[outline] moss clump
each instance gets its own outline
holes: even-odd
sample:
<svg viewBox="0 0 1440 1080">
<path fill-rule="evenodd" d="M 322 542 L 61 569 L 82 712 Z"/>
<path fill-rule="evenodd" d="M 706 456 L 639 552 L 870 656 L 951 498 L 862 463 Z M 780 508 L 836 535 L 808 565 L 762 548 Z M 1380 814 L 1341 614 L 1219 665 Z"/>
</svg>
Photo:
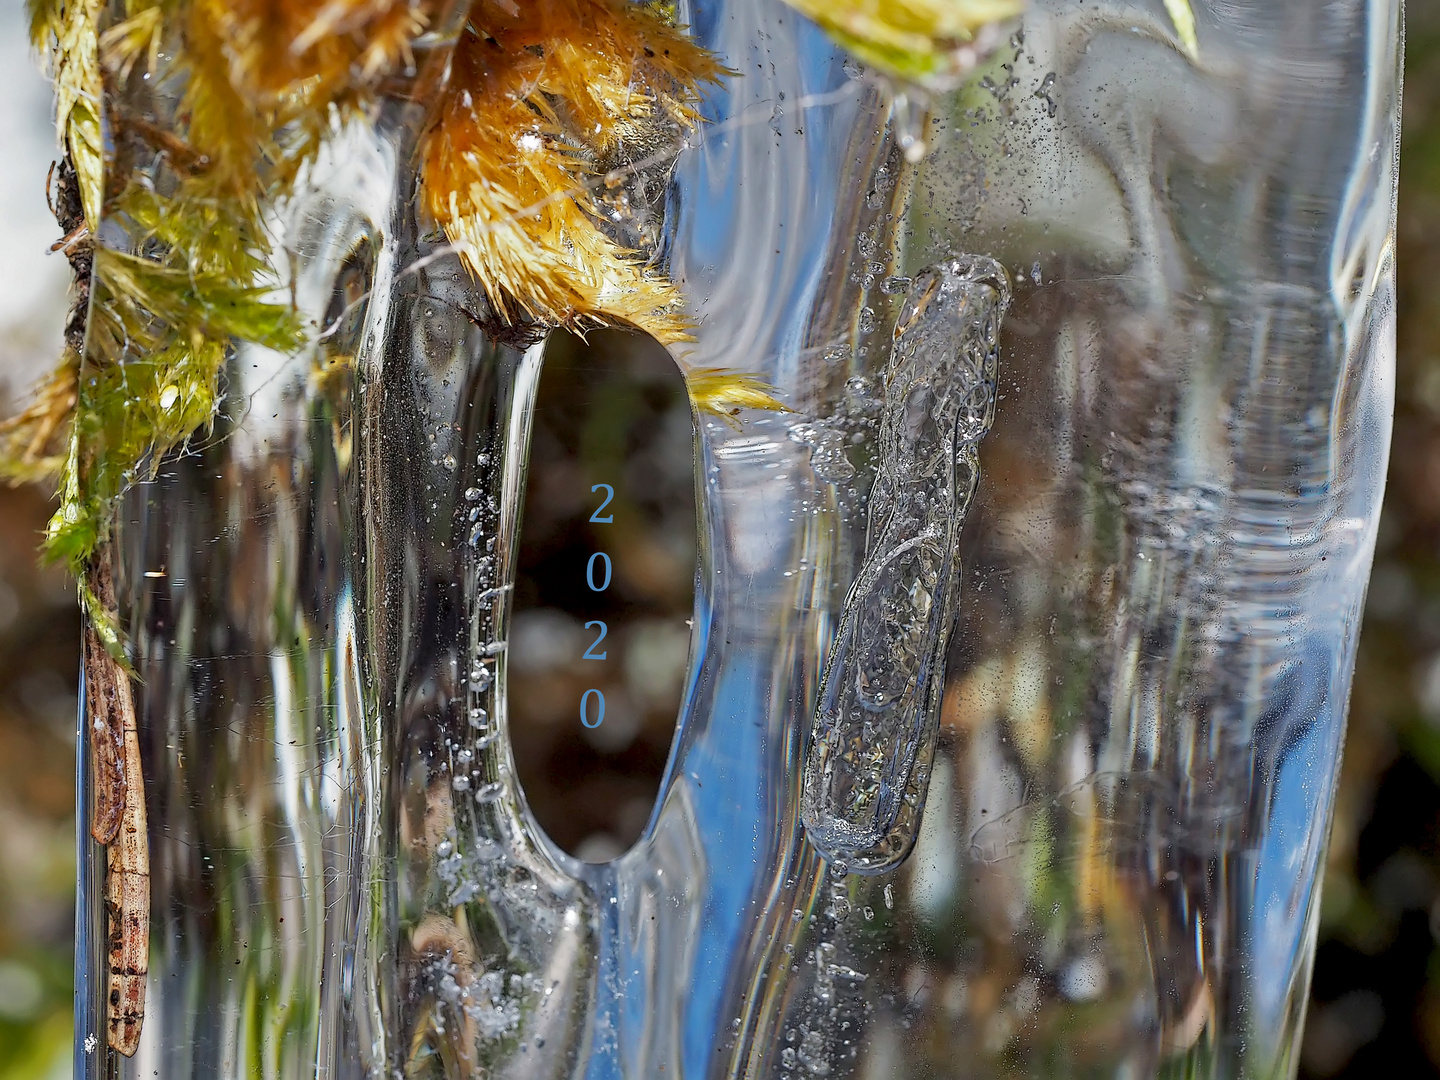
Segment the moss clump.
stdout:
<svg viewBox="0 0 1440 1080">
<path fill-rule="evenodd" d="M 685 338 L 685 326 L 673 283 L 606 234 L 598 192 L 622 179 L 599 164 L 646 156 L 672 157 L 679 139 L 699 122 L 695 104 L 700 84 L 718 81 L 725 69 L 709 54 L 649 9 L 626 0 L 476 0 L 457 47 L 446 95 L 424 153 L 425 203 L 483 287 L 492 306 L 506 321 L 525 319 L 576 330 L 617 322 L 634 324 L 667 344 Z"/>
<path fill-rule="evenodd" d="M 413 74 L 417 39 L 428 30 L 455 31 L 454 8 L 424 0 L 129 0 L 123 20 L 102 30 L 99 0 L 30 0 L 32 32 L 56 79 L 57 117 L 76 206 L 58 211 L 80 284 L 76 302 L 89 327 L 72 335 L 52 377 L 41 384 L 30 407 L 0 428 L 0 475 L 25 482 L 59 475 L 60 503 L 46 536 L 46 551 L 75 570 L 92 613 L 104 617 L 84 584 L 87 563 L 107 536 L 115 499 L 129 482 L 214 421 L 224 360 L 237 340 L 291 352 L 305 345 L 304 331 L 269 268 L 272 244 L 263 215 L 292 192 L 297 177 L 331 130 L 374 105 L 387 79 Z M 436 117 L 423 145 L 423 204 L 476 276 L 500 323 L 577 328 L 629 322 L 668 342 L 686 337 L 676 291 L 665 276 L 607 232 L 599 190 L 616 160 L 630 168 L 638 145 L 671 153 L 696 122 L 699 86 L 722 77 L 723 67 L 654 9 L 619 0 L 476 0 L 461 26 L 450 78 L 437 90 Z M 120 225 L 129 252 L 94 246 L 101 219 Z M 160 86 L 166 99 L 145 112 L 130 105 Z M 102 153 L 101 106 L 113 146 Z M 761 408 L 764 394 L 749 381 L 744 391 Z"/>
</svg>

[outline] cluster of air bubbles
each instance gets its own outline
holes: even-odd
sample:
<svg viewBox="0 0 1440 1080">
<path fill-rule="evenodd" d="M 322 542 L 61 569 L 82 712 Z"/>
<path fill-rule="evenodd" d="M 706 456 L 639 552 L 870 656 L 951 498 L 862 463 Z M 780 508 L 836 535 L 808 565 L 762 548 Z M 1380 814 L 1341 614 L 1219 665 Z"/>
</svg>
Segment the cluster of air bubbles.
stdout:
<svg viewBox="0 0 1440 1080">
<path fill-rule="evenodd" d="M 844 483 L 854 478 L 856 471 L 845 452 L 845 437 L 843 433 L 821 422 L 805 422 L 793 425 L 788 432 L 788 438 L 792 441 L 810 447 L 811 467 L 817 478 L 828 483 Z"/>
<path fill-rule="evenodd" d="M 476 584 L 482 587 L 487 586 L 492 583 L 492 576 L 495 565 L 493 557 L 486 555 L 477 559 L 474 569 Z M 478 548 L 479 543 L 473 530 L 471 545 Z"/>
<path fill-rule="evenodd" d="M 881 210 L 886 205 L 887 199 L 895 189 L 897 177 L 895 171 L 886 164 L 881 164 L 875 171 L 875 182 L 866 195 L 865 202 L 868 209 L 873 210 Z"/>
<path fill-rule="evenodd" d="M 532 992 L 537 988 L 533 976 L 528 978 L 513 972 L 507 977 L 503 971 L 490 971 L 479 977 L 473 997 L 478 999 L 465 1011 L 478 1024 L 481 1037 L 488 1040 L 497 1039 L 518 1031 L 523 1018 L 522 1003 L 527 991 Z"/>
<path fill-rule="evenodd" d="M 461 759 L 467 763 L 474 759 L 474 754 L 485 750 L 499 739 L 499 731 L 491 728 L 491 714 L 479 701 L 472 701 L 467 711 L 468 724 L 474 734 L 470 748 L 461 752 Z M 483 695 L 493 687 L 495 671 L 485 658 L 498 652 L 495 641 L 480 647 L 468 673 L 469 690 L 476 695 Z M 478 769 L 471 771 L 477 782 L 474 793 L 476 803 L 485 804 L 499 797 L 503 786 L 498 783 L 478 783 L 483 774 Z M 457 776 L 454 783 L 455 791 L 469 791 L 472 786 L 470 778 Z"/>
<path fill-rule="evenodd" d="M 470 688 L 478 693 L 483 693 L 491 686 L 493 679 L 493 672 L 482 661 L 477 659 L 473 664 L 469 674 L 469 680 Z M 484 721 L 484 712 L 482 708 L 480 720 Z M 472 722 L 474 718 L 472 713 Z"/>
<path fill-rule="evenodd" d="M 786 1042 L 793 1044 L 783 1047 L 780 1056 L 781 1067 L 786 1071 L 796 1071 L 798 1067 L 812 1076 L 823 1077 L 830 1075 L 831 1067 L 826 1040 L 820 1031 L 801 1024 L 800 1029 L 792 1028 L 786 1031 Z"/>
<path fill-rule="evenodd" d="M 495 684 L 496 672 L 492 658 L 504 649 L 504 643 L 481 636 L 465 673 L 470 700 L 465 715 L 470 733 L 468 747 L 457 754 L 457 769 L 451 785 L 456 793 L 469 793 L 479 807 L 501 800 L 505 789 L 503 782 L 494 779 L 493 764 L 485 754 L 501 737 L 486 701 Z M 465 487 L 463 494 L 468 546 L 485 552 L 474 557 L 470 569 L 476 590 L 476 616 L 483 618 L 485 600 L 498 592 L 491 587 L 496 568 L 494 523 L 499 511 L 497 499 L 486 492 L 483 482 Z M 518 1026 L 518 1002 L 502 999 L 497 985 L 489 1003 L 468 1010 L 473 1018 L 497 1035 L 512 1031 Z M 480 450 L 474 459 L 479 475 L 483 478 L 491 461 L 491 454 Z M 495 846 L 476 837 L 471 840 L 477 846 L 473 854 L 483 858 L 482 848 Z"/>
<path fill-rule="evenodd" d="M 483 490 L 476 486 L 469 486 L 463 494 L 468 507 L 467 519 L 471 526 L 467 539 L 470 547 L 478 547 L 486 532 L 485 523 L 483 517 L 486 509 Z"/>
<path fill-rule="evenodd" d="M 427 975 L 435 996 L 450 1008 L 432 1013 L 431 1022 L 437 1034 L 445 1034 L 446 1012 L 455 1020 L 469 1020 L 474 1032 L 482 1041 L 490 1042 L 512 1036 L 520 1030 L 524 1016 L 524 1001 L 539 991 L 541 982 L 533 975 L 495 970 L 480 972 L 458 962 L 452 952 L 433 958 L 428 967 Z M 468 888 L 455 896 L 474 895 Z"/>
</svg>

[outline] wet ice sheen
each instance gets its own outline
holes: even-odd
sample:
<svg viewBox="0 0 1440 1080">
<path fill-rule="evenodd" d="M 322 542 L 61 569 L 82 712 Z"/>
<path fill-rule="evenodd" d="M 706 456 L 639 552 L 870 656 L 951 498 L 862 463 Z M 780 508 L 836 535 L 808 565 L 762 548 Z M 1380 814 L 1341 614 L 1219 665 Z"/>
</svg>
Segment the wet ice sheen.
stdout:
<svg viewBox="0 0 1440 1080">
<path fill-rule="evenodd" d="M 696 322 L 687 364 L 737 367 L 771 380 L 792 412 L 700 424 L 701 568 L 682 718 L 660 803 L 641 842 L 608 865 L 583 865 L 553 851 L 530 815 L 512 758 L 514 559 L 525 480 L 524 425 L 540 362 L 477 326 L 474 284 L 413 219 L 412 135 L 427 121 L 424 100 L 346 129 L 342 148 L 293 210 L 294 294 L 307 320 L 338 327 L 313 358 L 237 353 L 216 431 L 139 488 L 116 521 L 120 568 L 165 567 L 165 577 L 125 579 L 152 796 L 153 929 L 146 1047 L 116 1071 L 90 1037 L 103 1010 L 103 864 L 82 857 L 76 1075 L 92 1080 L 389 1077 L 601 1080 L 1109 1076 L 1283 1076 L 1303 1003 L 1353 645 L 1385 462 L 1394 354 L 1389 246 L 1395 5 L 1235 4 L 1236 22 L 1205 24 L 1204 71 L 1182 63 L 1159 5 L 1032 3 L 1007 125 L 939 109 L 912 184 L 880 99 L 838 82 L 834 51 L 779 4 L 727 0 L 694 7 L 696 34 L 736 66 L 693 153 L 677 168 L 663 248 Z M 1004 307 L 1003 277 L 973 258 L 914 275 L 915 268 L 960 249 L 989 251 L 1026 278 L 1007 341 L 1007 367 L 1024 372 L 990 441 L 986 515 L 963 520 L 994 395 L 994 328 Z M 959 738 L 931 754 L 961 538 L 984 552 L 985 590 L 949 660 Z M 1058 116 L 1030 95 L 1051 69 L 1064 73 Z M 786 124 L 755 123 L 785 93 Z"/>
<path fill-rule="evenodd" d="M 991 258 L 963 256 L 926 269 L 914 278 L 896 326 L 891 359 L 885 373 L 878 467 L 871 497 L 864 562 L 848 594 L 822 680 L 804 773 L 802 816 L 810 840 L 829 860 L 845 860 L 854 871 L 876 873 L 896 864 L 913 846 L 938 719 L 946 647 L 955 618 L 957 538 L 979 481 L 978 446 L 993 422 L 1000 324 L 1011 295 L 1005 270 Z"/>
</svg>

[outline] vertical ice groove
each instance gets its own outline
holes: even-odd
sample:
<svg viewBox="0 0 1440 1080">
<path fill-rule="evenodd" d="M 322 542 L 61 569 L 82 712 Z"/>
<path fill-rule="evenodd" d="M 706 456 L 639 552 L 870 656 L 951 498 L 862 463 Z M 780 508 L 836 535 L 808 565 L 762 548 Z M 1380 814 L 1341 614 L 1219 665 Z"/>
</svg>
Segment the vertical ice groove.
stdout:
<svg viewBox="0 0 1440 1080">
<path fill-rule="evenodd" d="M 999 329 L 1010 295 L 1005 270 L 992 258 L 960 255 L 917 274 L 898 318 L 885 380 L 876 480 L 871 494 L 865 558 L 846 599 L 821 683 L 804 774 L 802 816 L 809 838 L 822 855 L 861 872 L 879 872 L 905 856 L 912 846 L 925 790 L 924 765 L 935 737 L 946 647 L 955 616 L 957 538 L 979 480 L 978 445 L 993 423 Z"/>
</svg>

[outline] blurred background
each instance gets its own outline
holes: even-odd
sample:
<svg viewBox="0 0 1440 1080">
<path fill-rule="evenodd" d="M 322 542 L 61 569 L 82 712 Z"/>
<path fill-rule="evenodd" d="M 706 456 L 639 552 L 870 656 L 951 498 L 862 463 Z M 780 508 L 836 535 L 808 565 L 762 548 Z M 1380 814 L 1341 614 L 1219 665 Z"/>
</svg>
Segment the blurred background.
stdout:
<svg viewBox="0 0 1440 1080">
<path fill-rule="evenodd" d="M 1411 0 L 1407 12 L 1407 62 L 1399 221 L 1399 346 L 1396 416 L 1389 484 L 1360 648 L 1343 773 L 1325 888 L 1302 1077 L 1440 1077 L 1440 288 L 1440 90 L 1440 0 Z M 74 741 L 79 624 L 71 587 L 60 572 L 36 566 L 35 549 L 51 507 L 45 491 L 0 488 L 0 1080 L 69 1077 L 74 851 Z M 0 4 L 0 70 L 5 72 L 8 106 L 0 116 L 0 415 L 5 415 L 58 353 L 69 276 L 63 257 L 46 253 L 58 233 L 44 200 L 46 174 L 53 156 L 49 85 L 35 70 L 25 41 L 23 5 Z M 624 748 L 599 747 L 584 771 L 593 784 L 611 785 L 611 817 L 591 837 L 595 858 L 624 846 L 643 825 L 649 790 L 668 749 L 669 729 L 648 722 Z M 592 803 L 594 790 L 551 785 L 559 821 L 567 798 Z M 584 842 L 579 835 L 563 839 L 573 851 Z"/>
</svg>

